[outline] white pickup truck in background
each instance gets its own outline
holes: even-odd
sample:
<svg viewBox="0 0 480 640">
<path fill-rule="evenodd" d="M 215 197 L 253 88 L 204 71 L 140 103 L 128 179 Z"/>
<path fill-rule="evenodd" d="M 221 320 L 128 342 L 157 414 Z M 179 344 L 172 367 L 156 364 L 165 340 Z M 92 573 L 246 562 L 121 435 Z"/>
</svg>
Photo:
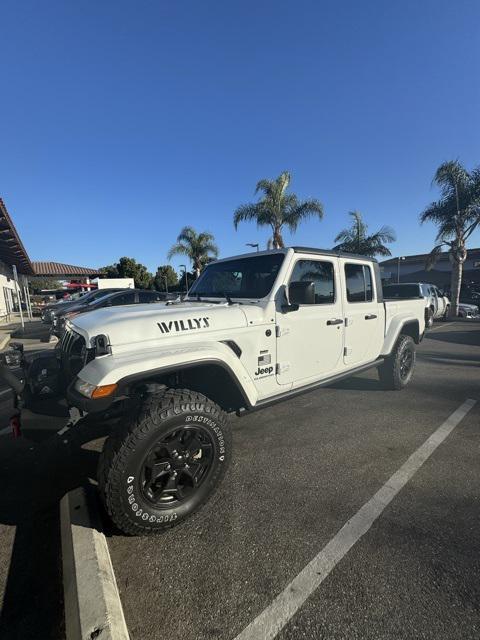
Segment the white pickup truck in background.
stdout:
<svg viewBox="0 0 480 640">
<path fill-rule="evenodd" d="M 390 299 L 410 299 L 416 297 L 424 298 L 425 318 L 426 328 L 432 328 L 434 320 L 442 319 L 447 320 L 450 310 L 450 299 L 433 284 L 418 282 L 420 283 L 401 283 L 384 285 L 383 289 L 385 298 Z"/>
<path fill-rule="evenodd" d="M 117 526 L 127 533 L 155 532 L 176 524 L 199 508 L 211 495 L 223 475 L 231 455 L 231 439 L 227 419 L 228 412 L 248 412 L 377 366 L 381 385 L 389 389 L 402 389 L 411 381 L 415 363 L 415 345 L 421 341 L 425 330 L 424 299 L 384 301 L 377 261 L 365 257 L 299 247 L 243 255 L 217 261 L 208 265 L 185 299 L 171 302 L 107 308 L 79 315 L 69 322 L 57 352 L 61 379 L 69 405 L 96 415 L 95 420 L 110 419 L 115 412 L 122 417 L 121 424 L 106 440 L 99 470 L 99 486 L 107 511 Z"/>
</svg>

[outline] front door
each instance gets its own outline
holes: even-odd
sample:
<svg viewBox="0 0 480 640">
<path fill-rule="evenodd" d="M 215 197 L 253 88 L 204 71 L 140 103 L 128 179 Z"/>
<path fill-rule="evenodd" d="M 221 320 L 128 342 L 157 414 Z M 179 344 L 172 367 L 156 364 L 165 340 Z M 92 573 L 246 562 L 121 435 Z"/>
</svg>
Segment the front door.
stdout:
<svg viewBox="0 0 480 640">
<path fill-rule="evenodd" d="M 337 258 L 315 260 L 298 257 L 293 265 L 289 282 L 313 282 L 315 287 L 315 300 L 313 304 L 300 305 L 298 310 L 285 313 L 279 310 L 277 317 L 277 380 L 279 384 L 305 384 L 327 376 L 342 368 L 343 336 L 344 330 L 341 292 Z"/>
<path fill-rule="evenodd" d="M 371 263 L 349 262 L 342 258 L 343 274 L 345 285 L 344 289 L 345 333 L 344 363 L 349 366 L 367 363 L 377 358 L 382 348 L 384 336 L 384 327 L 383 310 L 379 311 L 379 303 L 372 271 Z"/>
</svg>

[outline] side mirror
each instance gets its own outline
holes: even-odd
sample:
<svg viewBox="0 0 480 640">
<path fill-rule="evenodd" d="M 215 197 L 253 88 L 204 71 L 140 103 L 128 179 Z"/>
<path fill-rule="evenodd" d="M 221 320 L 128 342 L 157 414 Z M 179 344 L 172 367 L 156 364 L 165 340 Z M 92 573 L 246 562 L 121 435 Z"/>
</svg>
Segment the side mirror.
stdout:
<svg viewBox="0 0 480 640">
<path fill-rule="evenodd" d="M 315 304 L 315 286 L 313 281 L 295 281 L 290 283 L 288 290 L 288 296 L 291 307 L 293 305 L 297 306 L 302 305 Z"/>
</svg>

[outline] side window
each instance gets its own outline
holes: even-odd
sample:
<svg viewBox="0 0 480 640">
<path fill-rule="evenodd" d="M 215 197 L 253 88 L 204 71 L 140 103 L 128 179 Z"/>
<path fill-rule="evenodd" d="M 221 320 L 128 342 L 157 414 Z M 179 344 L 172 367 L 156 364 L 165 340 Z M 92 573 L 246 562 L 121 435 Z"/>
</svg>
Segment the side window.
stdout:
<svg viewBox="0 0 480 640">
<path fill-rule="evenodd" d="M 147 292 L 143 291 L 139 293 L 139 303 L 149 303 L 156 302 L 160 300 L 160 298 L 157 292 L 151 291 L 153 292 Z"/>
<path fill-rule="evenodd" d="M 132 304 L 135 302 L 135 294 L 134 292 L 130 292 L 125 294 L 114 297 L 111 302 L 113 307 L 114 306 Z"/>
<path fill-rule="evenodd" d="M 314 282 L 315 288 L 315 304 L 333 304 L 335 300 L 334 267 L 333 263 L 325 261 L 311 260 L 298 260 L 295 265 L 289 282 L 296 282 L 300 281 L 307 282 Z"/>
<path fill-rule="evenodd" d="M 348 302 L 364 302 L 373 300 L 373 289 L 371 269 L 369 266 L 359 264 L 347 263 L 345 266 L 345 272 L 347 295 Z"/>
</svg>

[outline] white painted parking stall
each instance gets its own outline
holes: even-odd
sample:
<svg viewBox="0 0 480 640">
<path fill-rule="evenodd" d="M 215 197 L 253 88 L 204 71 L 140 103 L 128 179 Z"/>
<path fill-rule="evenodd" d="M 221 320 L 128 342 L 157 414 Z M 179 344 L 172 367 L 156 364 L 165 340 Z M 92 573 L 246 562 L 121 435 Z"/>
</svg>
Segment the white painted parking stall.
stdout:
<svg viewBox="0 0 480 640">
<path fill-rule="evenodd" d="M 476 404 L 475 400 L 467 399 L 408 459 L 389 479 L 377 493 L 362 507 L 357 512 L 319 553 L 287 586 L 257 618 L 237 636 L 235 640 L 272 640 L 295 614 L 307 599 L 328 576 L 338 563 L 370 528 L 394 498 Z"/>
</svg>

